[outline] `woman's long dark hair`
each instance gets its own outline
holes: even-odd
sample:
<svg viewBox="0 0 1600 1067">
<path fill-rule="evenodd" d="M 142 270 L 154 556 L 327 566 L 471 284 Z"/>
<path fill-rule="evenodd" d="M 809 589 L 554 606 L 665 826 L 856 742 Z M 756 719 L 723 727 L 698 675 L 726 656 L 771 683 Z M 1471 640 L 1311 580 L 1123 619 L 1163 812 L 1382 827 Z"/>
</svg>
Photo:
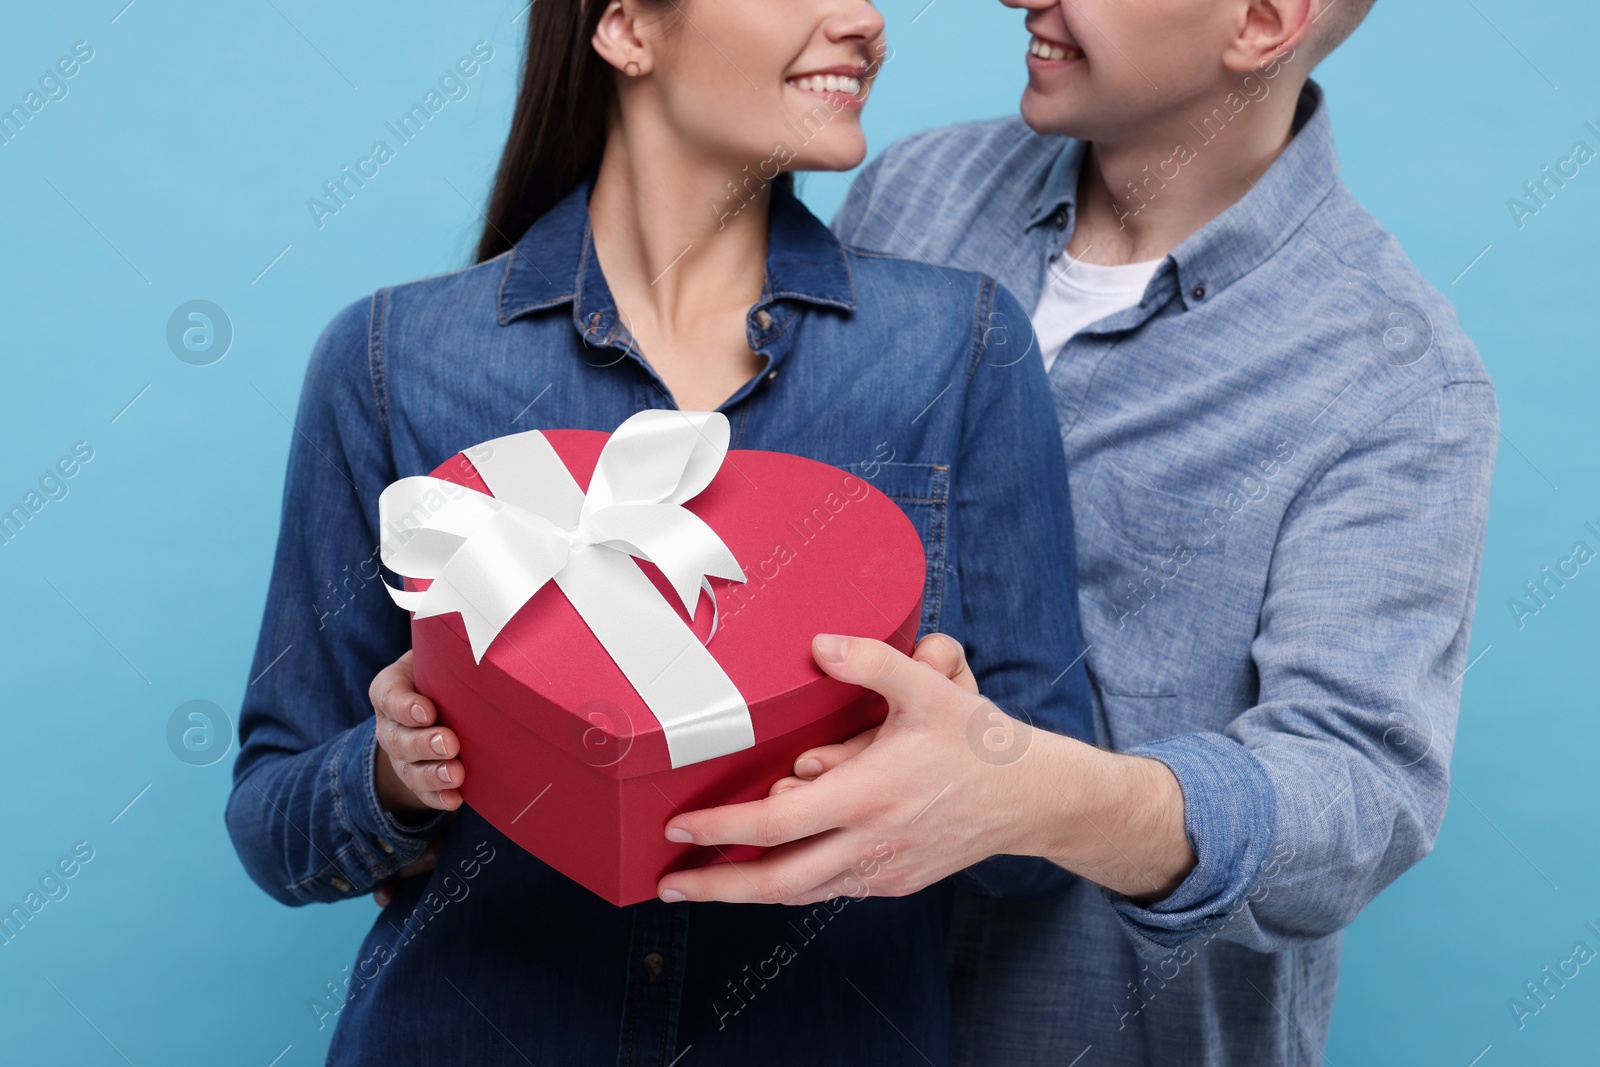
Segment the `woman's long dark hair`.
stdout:
<svg viewBox="0 0 1600 1067">
<path fill-rule="evenodd" d="M 535 221 L 565 196 L 588 170 L 598 165 L 606 137 L 607 117 L 615 97 L 614 69 L 593 48 L 591 42 L 607 0 L 540 0 L 529 9 L 527 43 L 520 86 L 507 144 L 498 166 L 484 230 L 477 246 L 476 261 L 481 263 L 511 248 Z"/>
<path fill-rule="evenodd" d="M 521 82 L 506 146 L 498 166 L 485 225 L 476 250 L 476 262 L 483 262 L 510 249 L 538 218 L 562 199 L 591 170 L 598 167 L 606 140 L 608 119 L 615 102 L 615 69 L 596 52 L 591 43 L 608 0 L 538 0 L 528 12 L 528 36 Z M 685 0 L 642 0 L 677 10 Z M 793 178 L 786 174 L 781 180 L 788 185 Z"/>
</svg>

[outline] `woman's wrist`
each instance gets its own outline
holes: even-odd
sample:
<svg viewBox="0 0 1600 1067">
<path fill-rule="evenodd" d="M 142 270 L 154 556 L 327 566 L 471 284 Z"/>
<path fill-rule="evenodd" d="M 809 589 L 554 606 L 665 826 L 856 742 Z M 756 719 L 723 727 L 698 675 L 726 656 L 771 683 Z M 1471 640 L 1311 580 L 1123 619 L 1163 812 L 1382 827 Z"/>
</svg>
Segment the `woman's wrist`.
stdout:
<svg viewBox="0 0 1600 1067">
<path fill-rule="evenodd" d="M 381 746 L 375 746 L 374 780 L 378 799 L 384 811 L 406 822 L 417 822 L 433 812 L 400 778 L 390 758 Z"/>
</svg>

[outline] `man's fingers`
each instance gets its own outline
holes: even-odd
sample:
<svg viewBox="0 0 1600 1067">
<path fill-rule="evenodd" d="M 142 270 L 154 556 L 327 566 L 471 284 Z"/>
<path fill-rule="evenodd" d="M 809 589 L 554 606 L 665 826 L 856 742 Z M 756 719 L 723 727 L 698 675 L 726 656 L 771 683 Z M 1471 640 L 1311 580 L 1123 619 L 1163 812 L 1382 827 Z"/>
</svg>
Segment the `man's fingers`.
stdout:
<svg viewBox="0 0 1600 1067">
<path fill-rule="evenodd" d="M 817 634 L 813 640 L 814 659 L 823 671 L 835 678 L 873 690 L 886 698 L 891 715 L 908 712 L 914 714 L 921 708 L 934 706 L 937 696 L 950 685 L 949 680 L 924 665 L 920 665 L 887 644 L 870 638 Z"/>
<path fill-rule="evenodd" d="M 813 779 L 830 770 L 858 754 L 869 745 L 876 736 L 878 728 L 874 727 L 843 743 L 813 748 L 802 753 L 796 760 L 794 766 L 794 776 L 801 779 Z"/>
<path fill-rule="evenodd" d="M 658 896 L 667 902 L 716 900 L 736 903 L 779 904 L 793 901 L 821 884 L 831 882 L 857 860 L 843 835 L 825 835 L 820 838 L 776 849 L 754 861 L 718 863 L 699 869 L 668 874 L 658 884 Z"/>
<path fill-rule="evenodd" d="M 806 838 L 834 828 L 836 824 L 820 813 L 826 808 L 826 798 L 814 799 L 821 789 L 821 783 L 814 783 L 817 788 L 787 790 L 757 801 L 700 810 L 676 816 L 668 822 L 665 832 L 668 839 L 676 842 L 709 845 L 750 844 L 769 848 Z"/>
<path fill-rule="evenodd" d="M 914 660 L 927 664 L 974 695 L 979 695 L 978 683 L 966 659 L 963 647 L 954 639 L 942 633 L 932 633 L 919 641 L 911 656 Z"/>
</svg>

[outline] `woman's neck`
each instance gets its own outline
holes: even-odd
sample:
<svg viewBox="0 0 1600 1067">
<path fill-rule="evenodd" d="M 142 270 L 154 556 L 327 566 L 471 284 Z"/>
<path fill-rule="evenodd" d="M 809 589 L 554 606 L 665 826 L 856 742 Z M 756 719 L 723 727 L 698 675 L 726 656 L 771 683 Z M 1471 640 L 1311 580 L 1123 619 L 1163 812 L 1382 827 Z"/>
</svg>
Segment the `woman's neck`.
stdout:
<svg viewBox="0 0 1600 1067">
<path fill-rule="evenodd" d="M 766 189 L 735 215 L 721 210 L 727 182 L 739 169 L 687 152 L 665 121 L 636 122 L 631 132 L 614 123 L 589 204 L 596 253 L 623 323 L 639 351 L 682 409 L 714 410 L 761 370 L 761 361 L 749 347 L 746 320 L 764 285 L 771 197 Z"/>
<path fill-rule="evenodd" d="M 759 299 L 764 282 L 771 189 L 764 189 L 736 212 L 727 211 L 727 183 L 743 172 L 722 162 L 696 158 L 673 139 L 613 128 L 592 193 L 589 207 L 596 250 L 613 296 L 625 315 L 650 319 L 652 333 L 675 334 L 703 315 L 735 309 L 743 312 Z"/>
</svg>

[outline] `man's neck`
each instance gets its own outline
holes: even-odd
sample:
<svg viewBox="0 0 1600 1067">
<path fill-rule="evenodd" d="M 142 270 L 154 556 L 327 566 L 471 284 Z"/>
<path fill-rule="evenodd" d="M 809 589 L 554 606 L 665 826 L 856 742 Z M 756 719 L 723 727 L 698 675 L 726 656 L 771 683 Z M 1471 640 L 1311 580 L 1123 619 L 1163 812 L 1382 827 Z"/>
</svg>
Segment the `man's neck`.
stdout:
<svg viewBox="0 0 1600 1067">
<path fill-rule="evenodd" d="M 1082 162 L 1077 189 L 1077 221 L 1066 251 L 1075 258 L 1098 264 L 1122 264 L 1160 259 L 1246 194 L 1290 143 L 1299 86 L 1282 85 L 1255 102 L 1235 93 L 1233 109 L 1202 104 L 1131 139 L 1114 143 L 1099 140 L 1089 145 Z"/>
</svg>

